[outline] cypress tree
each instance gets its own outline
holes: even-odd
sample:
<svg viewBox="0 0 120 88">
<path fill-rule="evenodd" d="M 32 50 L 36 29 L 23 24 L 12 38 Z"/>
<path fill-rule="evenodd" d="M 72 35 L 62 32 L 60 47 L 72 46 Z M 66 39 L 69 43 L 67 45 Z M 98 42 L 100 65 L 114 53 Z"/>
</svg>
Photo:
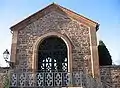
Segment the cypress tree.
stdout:
<svg viewBox="0 0 120 88">
<path fill-rule="evenodd" d="M 112 65 L 112 61 L 111 56 L 108 50 L 102 40 L 100 40 L 99 43 L 98 48 L 99 62 L 100 66 Z"/>
</svg>

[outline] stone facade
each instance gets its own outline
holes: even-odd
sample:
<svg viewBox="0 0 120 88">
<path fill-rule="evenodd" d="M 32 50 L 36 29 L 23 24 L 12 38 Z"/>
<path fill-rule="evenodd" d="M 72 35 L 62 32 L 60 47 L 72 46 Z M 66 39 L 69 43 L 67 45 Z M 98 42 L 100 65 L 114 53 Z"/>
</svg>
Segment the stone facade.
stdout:
<svg viewBox="0 0 120 88">
<path fill-rule="evenodd" d="M 50 9 L 50 6 L 48 6 L 48 9 L 43 11 L 41 14 L 45 13 L 44 14 L 42 17 L 38 18 L 37 15 L 34 19 L 34 15 L 32 19 L 32 16 L 29 21 L 33 20 L 28 24 L 28 22 L 24 23 L 24 27 L 18 26 L 16 29 L 16 26 L 12 27 L 13 35 L 11 55 L 11 60 L 15 62 L 16 64 L 16 68 L 19 69 L 26 71 L 26 69 L 35 69 L 35 68 L 34 64 L 36 63 L 34 59 L 34 51 L 35 42 L 42 36 L 48 33 L 52 33 L 53 32 L 57 34 L 61 34 L 61 35 L 66 37 L 70 43 L 68 46 L 71 47 L 69 54 L 72 56 L 68 56 L 70 60 L 69 64 L 70 71 L 76 71 L 83 70 L 87 72 L 89 74 L 95 77 L 95 76 L 99 77 L 99 66 L 98 62 L 97 51 L 96 34 L 96 26 L 84 21 L 85 18 L 83 19 L 76 20 L 76 19 L 64 13 L 61 9 L 59 10 L 58 6 L 57 6 L 53 4 Z M 94 56 L 93 52 L 97 53 Z M 96 66 L 96 67 L 94 66 L 95 64 Z M 36 18 L 37 16 L 37 20 Z"/>
<path fill-rule="evenodd" d="M 101 66 L 100 68 L 101 76 L 101 80 L 103 83 L 111 85 L 113 88 L 120 88 L 120 66 L 113 65 L 111 66 Z"/>
<path fill-rule="evenodd" d="M 54 11 L 52 11 L 52 12 L 48 14 L 42 18 L 41 18 L 27 26 L 23 29 L 18 31 L 18 35 L 17 52 L 18 50 L 17 56 L 18 61 L 22 61 L 24 62 L 19 62 L 19 66 L 18 67 L 27 69 L 32 68 L 33 60 L 32 62 L 33 48 L 34 44 L 39 37 L 45 34 L 53 31 L 64 35 L 67 36 L 70 41 L 71 41 L 73 52 L 72 51 L 73 57 L 73 71 L 78 71 L 80 69 L 84 69 L 81 67 L 84 67 L 84 62 L 82 61 L 86 61 L 87 64 L 90 64 L 88 61 L 88 59 L 90 63 L 91 55 L 90 46 L 89 29 L 90 28 L 88 28 L 82 24 L 79 23 L 73 19 L 66 16 L 64 16 Z M 87 67 L 90 68 L 89 70 L 91 70 L 91 68 L 92 67 Z M 85 65 L 87 66 L 89 65 Z"/>
</svg>

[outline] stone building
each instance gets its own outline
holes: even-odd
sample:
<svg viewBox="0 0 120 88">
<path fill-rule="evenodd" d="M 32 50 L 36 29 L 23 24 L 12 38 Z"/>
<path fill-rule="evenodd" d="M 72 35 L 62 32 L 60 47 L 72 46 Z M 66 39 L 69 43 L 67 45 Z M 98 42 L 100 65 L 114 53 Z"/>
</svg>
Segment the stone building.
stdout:
<svg viewBox="0 0 120 88">
<path fill-rule="evenodd" d="M 11 55 L 11 61 L 14 62 L 14 68 L 12 72 L 11 70 L 11 81 L 10 86 L 13 87 L 33 87 L 31 88 L 40 87 L 49 87 L 47 88 L 56 87 L 69 87 L 73 88 L 77 87 L 82 88 L 120 88 L 120 76 L 119 78 L 120 71 L 120 67 L 118 66 L 99 66 L 98 50 L 97 45 L 96 33 L 99 28 L 99 24 L 96 22 L 89 19 L 70 10 L 58 5 L 54 3 L 50 5 L 32 15 L 15 25 L 11 27 L 11 30 L 13 34 L 12 38 Z"/>
</svg>

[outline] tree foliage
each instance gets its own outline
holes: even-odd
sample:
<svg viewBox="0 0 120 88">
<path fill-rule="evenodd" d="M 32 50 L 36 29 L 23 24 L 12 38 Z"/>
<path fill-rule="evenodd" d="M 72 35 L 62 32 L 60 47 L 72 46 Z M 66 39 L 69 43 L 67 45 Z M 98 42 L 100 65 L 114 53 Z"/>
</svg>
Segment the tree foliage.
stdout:
<svg viewBox="0 0 120 88">
<path fill-rule="evenodd" d="M 99 43 L 98 50 L 99 58 L 99 62 L 100 66 L 112 65 L 112 61 L 111 56 L 108 50 L 102 40 L 100 40 Z"/>
</svg>

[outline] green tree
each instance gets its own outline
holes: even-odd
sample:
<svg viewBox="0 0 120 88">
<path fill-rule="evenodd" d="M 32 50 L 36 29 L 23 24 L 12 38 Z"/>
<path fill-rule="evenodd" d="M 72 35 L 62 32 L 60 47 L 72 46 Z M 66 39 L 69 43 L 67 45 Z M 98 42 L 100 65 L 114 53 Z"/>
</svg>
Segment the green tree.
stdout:
<svg viewBox="0 0 120 88">
<path fill-rule="evenodd" d="M 100 40 L 99 43 L 98 47 L 99 61 L 100 66 L 112 65 L 112 61 L 111 56 L 108 50 L 102 40 Z"/>
</svg>

